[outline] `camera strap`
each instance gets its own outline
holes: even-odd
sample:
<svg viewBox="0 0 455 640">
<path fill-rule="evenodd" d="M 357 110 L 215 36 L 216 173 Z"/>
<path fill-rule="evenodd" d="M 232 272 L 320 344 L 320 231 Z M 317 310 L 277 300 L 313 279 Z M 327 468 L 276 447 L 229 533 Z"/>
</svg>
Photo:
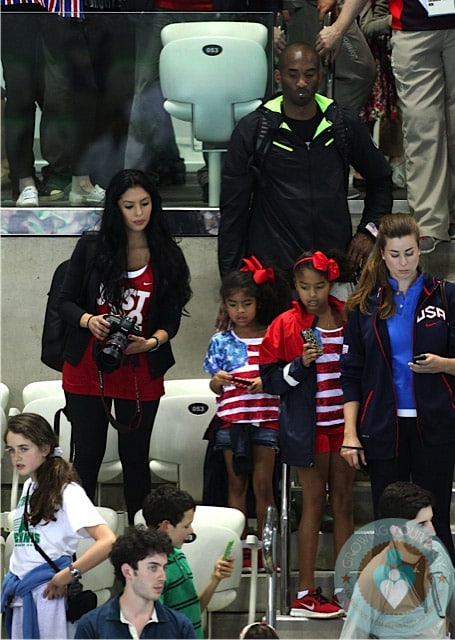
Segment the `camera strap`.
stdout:
<svg viewBox="0 0 455 640">
<path fill-rule="evenodd" d="M 109 422 L 119 433 L 125 434 L 138 429 L 141 425 L 143 415 L 141 402 L 139 398 L 139 393 L 136 375 L 133 366 L 133 375 L 135 390 L 136 411 L 127 425 L 125 425 L 118 421 L 112 414 L 109 407 L 106 402 L 105 398 L 104 379 L 103 372 L 98 369 L 98 374 L 100 389 L 102 403 Z"/>
<path fill-rule="evenodd" d="M 28 518 L 28 512 L 29 496 L 31 488 L 31 485 L 30 485 L 27 492 L 25 500 L 23 516 L 23 523 L 28 535 L 36 550 L 54 570 L 57 574 L 60 570 L 57 564 L 53 561 L 39 545 L 32 534 L 29 529 Z"/>
</svg>

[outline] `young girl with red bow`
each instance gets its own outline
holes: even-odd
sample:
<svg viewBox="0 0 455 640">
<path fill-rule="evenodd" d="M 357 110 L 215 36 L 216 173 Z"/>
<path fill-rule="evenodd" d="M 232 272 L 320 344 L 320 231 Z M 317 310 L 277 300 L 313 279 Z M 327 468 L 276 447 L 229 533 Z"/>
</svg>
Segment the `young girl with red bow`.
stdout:
<svg viewBox="0 0 455 640">
<path fill-rule="evenodd" d="M 318 618 L 331 618 L 343 616 L 344 612 L 335 600 L 330 603 L 313 584 L 320 526 L 326 503 L 326 486 L 328 485 L 334 521 L 334 550 L 335 558 L 346 540 L 353 532 L 352 497 L 353 472 L 339 454 L 344 432 L 343 403 L 339 363 L 343 342 L 343 303 L 330 294 L 331 287 L 340 274 L 338 263 L 319 251 L 304 253 L 293 266 L 294 283 L 299 299 L 293 302 L 293 307 L 276 318 L 267 330 L 260 351 L 260 372 L 264 390 L 281 397 L 280 422 L 280 449 L 283 462 L 296 466 L 303 496 L 303 508 L 299 528 L 299 590 L 293 604 L 291 615 Z M 302 329 L 313 329 L 320 342 L 319 348 L 302 338 Z"/>
<path fill-rule="evenodd" d="M 217 395 L 217 416 L 220 425 L 215 436 L 215 449 L 223 449 L 228 475 L 228 505 L 241 510 L 247 517 L 247 493 L 250 475 L 256 502 L 258 537 L 261 538 L 263 521 L 267 505 L 274 504 L 273 483 L 273 474 L 278 443 L 278 424 L 279 398 L 263 391 L 259 370 L 259 350 L 268 323 L 290 305 L 290 291 L 284 276 L 270 268 L 265 267 L 253 256 L 242 261 L 246 264 L 240 270 L 229 273 L 223 279 L 220 291 L 221 299 L 229 317 L 229 328 L 225 331 L 216 333 L 211 339 L 203 365 L 204 369 L 212 375 L 210 387 Z"/>
</svg>

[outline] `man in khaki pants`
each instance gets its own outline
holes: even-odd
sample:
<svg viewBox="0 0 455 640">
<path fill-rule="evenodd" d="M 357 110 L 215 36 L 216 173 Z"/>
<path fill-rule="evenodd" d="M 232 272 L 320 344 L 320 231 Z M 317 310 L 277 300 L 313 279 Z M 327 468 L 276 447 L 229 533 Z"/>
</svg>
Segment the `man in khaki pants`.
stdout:
<svg viewBox="0 0 455 640">
<path fill-rule="evenodd" d="M 421 229 L 422 235 L 420 248 L 422 253 L 431 253 L 440 242 L 455 238 L 455 10 L 453 4 L 444 15 L 430 15 L 435 3 L 429 3 L 427 12 L 419 0 L 389 0 L 389 7 L 392 14 L 392 64 L 402 111 L 408 197 L 409 206 Z M 343 36 L 367 0 L 347 0 L 335 24 L 322 30 L 318 37 L 316 49 L 320 55 L 331 52 L 336 54 L 340 47 Z"/>
</svg>

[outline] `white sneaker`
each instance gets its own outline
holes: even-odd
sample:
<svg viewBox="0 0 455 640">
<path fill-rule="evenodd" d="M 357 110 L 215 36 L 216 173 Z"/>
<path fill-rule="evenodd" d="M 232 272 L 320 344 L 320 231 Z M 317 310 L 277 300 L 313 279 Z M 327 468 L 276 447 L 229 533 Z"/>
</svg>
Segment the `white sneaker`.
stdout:
<svg viewBox="0 0 455 640">
<path fill-rule="evenodd" d="M 28 186 L 23 189 L 18 198 L 16 202 L 16 207 L 38 207 L 39 205 L 38 195 L 38 191 L 36 187 L 32 186 Z"/>
<path fill-rule="evenodd" d="M 70 204 L 75 205 L 94 204 L 98 204 L 100 205 L 104 203 L 105 195 L 105 190 L 101 187 L 99 185 L 95 185 L 92 190 L 88 192 L 84 191 L 75 191 L 71 190 L 69 194 L 69 200 Z"/>
<path fill-rule="evenodd" d="M 404 161 L 399 163 L 391 163 L 392 173 L 392 180 L 395 187 L 402 189 L 406 187 L 406 179 Z"/>
</svg>

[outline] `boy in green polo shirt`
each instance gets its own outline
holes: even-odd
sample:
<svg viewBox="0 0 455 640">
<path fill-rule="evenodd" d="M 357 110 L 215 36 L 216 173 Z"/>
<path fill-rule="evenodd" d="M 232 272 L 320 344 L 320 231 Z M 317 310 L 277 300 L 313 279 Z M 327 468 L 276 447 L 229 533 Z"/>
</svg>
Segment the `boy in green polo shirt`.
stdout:
<svg viewBox="0 0 455 640">
<path fill-rule="evenodd" d="M 168 534 L 174 547 L 172 552 L 168 557 L 168 564 L 166 568 L 166 582 L 161 598 L 162 603 L 169 607 L 185 614 L 193 624 L 198 639 L 204 638 L 201 617 L 202 612 L 207 606 L 220 581 L 232 575 L 234 560 L 233 556 L 224 561 L 221 556 L 216 562 L 213 573 L 208 583 L 201 593 L 197 595 L 192 573 L 185 555 L 181 548 L 186 539 L 193 534 L 192 523 L 196 507 L 194 500 L 188 492 L 179 489 L 172 485 L 160 485 L 146 497 L 143 507 L 143 515 L 147 526 L 155 528 Z"/>
</svg>

